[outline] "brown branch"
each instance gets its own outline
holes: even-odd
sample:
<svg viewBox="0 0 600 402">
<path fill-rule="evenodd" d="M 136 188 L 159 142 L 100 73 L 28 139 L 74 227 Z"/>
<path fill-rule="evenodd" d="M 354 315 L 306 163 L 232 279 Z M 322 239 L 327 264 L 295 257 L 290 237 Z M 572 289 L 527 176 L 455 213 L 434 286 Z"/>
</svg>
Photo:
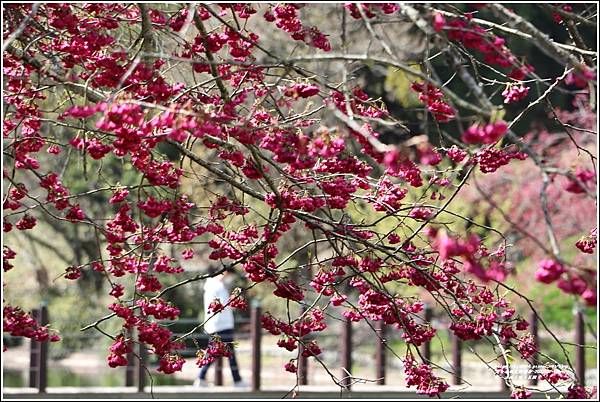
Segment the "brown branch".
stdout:
<svg viewBox="0 0 600 402">
<path fill-rule="evenodd" d="M 144 52 L 144 61 L 150 65 L 152 58 L 148 55 L 156 52 L 157 44 L 153 30 L 152 26 L 152 22 L 148 13 L 147 5 L 143 3 L 138 3 L 138 8 L 139 6 L 142 22 L 142 28 L 141 33 L 143 40 L 142 44 L 142 48 Z"/>
<path fill-rule="evenodd" d="M 36 15 L 40 5 L 40 3 L 34 3 L 31 8 L 31 10 L 23 19 L 17 28 L 9 37 L 4 40 L 2 47 L 2 52 L 6 51 L 9 46 L 16 40 L 18 39 L 25 29 L 32 18 Z M 6 12 L 6 8 L 4 11 Z M 4 17 L 6 18 L 6 14 Z"/>
<path fill-rule="evenodd" d="M 75 93 L 85 96 L 94 102 L 100 102 L 105 99 L 104 95 L 97 92 L 82 84 L 79 84 L 67 81 L 63 76 L 49 69 L 44 70 L 42 63 L 38 60 L 29 56 L 13 46 L 9 45 L 6 50 L 7 51 L 17 58 L 23 60 L 25 64 L 35 68 L 38 72 L 46 75 Z"/>
<path fill-rule="evenodd" d="M 478 18 L 473 18 L 469 20 L 480 25 L 485 26 L 529 40 L 533 39 L 533 36 L 527 33 L 502 25 L 497 24 L 493 22 Z M 555 45 L 563 49 L 584 55 L 592 56 L 596 56 L 597 52 L 584 49 L 581 49 L 571 45 L 560 43 L 555 43 Z M 429 8 L 431 11 L 439 13 L 445 16 L 467 20 L 467 18 L 463 15 L 456 14 L 448 11 L 435 8 Z"/>
<path fill-rule="evenodd" d="M 472 111 L 480 115 L 488 117 L 491 115 L 490 112 L 483 109 L 466 101 L 452 91 L 436 80 L 411 68 L 405 64 L 388 59 L 369 55 L 351 54 L 316 54 L 309 57 L 297 57 L 286 59 L 286 64 L 292 64 L 296 62 L 316 62 L 326 60 L 335 60 L 358 61 L 369 62 L 397 68 L 408 74 L 434 85 L 447 95 L 457 105 L 461 107 Z"/>
<path fill-rule="evenodd" d="M 563 17 L 569 20 L 576 22 L 595 28 L 597 27 L 597 23 L 593 21 L 587 19 L 583 17 L 578 14 L 566 11 L 559 6 L 555 6 L 551 4 L 540 4 L 545 8 L 554 13 L 558 14 Z"/>
<path fill-rule="evenodd" d="M 209 48 L 207 40 L 207 32 L 201 19 L 197 12 L 195 13 L 193 18 L 195 25 L 199 32 L 200 32 L 205 54 L 209 62 L 209 66 L 211 71 L 211 75 L 214 77 L 218 88 L 225 103 L 228 103 L 230 100 L 230 96 L 227 89 L 224 84 L 220 76 L 216 67 L 215 60 L 213 55 Z"/>
<path fill-rule="evenodd" d="M 223 171 L 213 166 L 188 149 L 180 143 L 170 139 L 165 142 L 167 142 L 175 147 L 194 162 L 200 165 L 223 180 L 247 194 L 264 202 L 265 196 L 246 185 L 235 180 L 236 179 Z"/>
<path fill-rule="evenodd" d="M 585 66 L 575 57 L 573 55 L 557 45 L 549 36 L 539 30 L 531 23 L 502 5 L 498 3 L 490 3 L 489 6 L 495 14 L 506 21 L 509 25 L 526 33 L 532 36 L 534 45 L 543 51 L 551 54 L 565 66 L 571 65 L 576 67 L 580 70 L 583 70 Z"/>
</svg>

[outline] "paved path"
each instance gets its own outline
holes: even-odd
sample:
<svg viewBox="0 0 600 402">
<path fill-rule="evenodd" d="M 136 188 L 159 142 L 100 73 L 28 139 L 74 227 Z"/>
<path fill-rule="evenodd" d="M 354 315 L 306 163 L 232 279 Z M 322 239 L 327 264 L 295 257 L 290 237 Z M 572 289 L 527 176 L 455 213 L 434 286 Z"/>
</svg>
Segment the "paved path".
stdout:
<svg viewBox="0 0 600 402">
<path fill-rule="evenodd" d="M 3 388 L 3 399 L 138 399 L 149 399 L 153 397 L 159 399 L 252 399 L 260 398 L 273 399 L 291 398 L 290 388 L 276 387 L 268 387 L 258 392 L 254 392 L 249 389 L 226 387 L 212 387 L 200 389 L 189 386 L 155 386 L 152 395 L 148 386 L 145 393 L 138 393 L 134 387 L 89 387 L 85 388 L 73 387 L 48 388 L 47 394 L 38 394 L 34 388 Z M 296 398 L 333 399 L 402 399 L 429 398 L 424 395 L 418 395 L 412 390 L 400 387 L 365 385 L 354 391 L 348 392 L 340 392 L 340 388 L 328 386 L 302 386 Z M 444 399 L 454 398 L 485 399 L 497 399 L 510 397 L 507 392 L 491 391 L 487 388 L 465 387 L 451 387 L 449 391 L 444 393 Z M 545 399 L 544 394 L 538 393 L 532 396 L 536 399 Z"/>
</svg>

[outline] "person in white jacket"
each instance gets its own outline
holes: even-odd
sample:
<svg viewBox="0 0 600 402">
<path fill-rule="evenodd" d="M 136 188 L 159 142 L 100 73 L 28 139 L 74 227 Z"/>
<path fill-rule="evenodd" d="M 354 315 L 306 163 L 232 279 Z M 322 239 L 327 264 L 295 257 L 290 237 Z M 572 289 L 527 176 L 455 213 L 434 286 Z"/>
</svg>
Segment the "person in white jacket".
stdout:
<svg viewBox="0 0 600 402">
<path fill-rule="evenodd" d="M 210 304 L 217 300 L 224 306 L 228 303 L 230 294 L 226 286 L 227 282 L 232 275 L 232 269 L 226 269 L 222 274 L 206 279 L 204 286 L 204 329 L 210 336 L 217 335 L 221 338 L 221 341 L 230 345 L 231 355 L 229 358 L 229 363 L 235 387 L 242 387 L 246 386 L 240 375 L 233 346 L 235 325 L 233 312 L 231 307 L 227 306 L 219 312 L 215 313 L 209 311 Z M 193 384 L 197 386 L 207 386 L 206 376 L 211 363 L 202 367 L 200 371 L 197 379 Z M 209 273 L 216 272 L 221 268 L 211 267 Z"/>
</svg>

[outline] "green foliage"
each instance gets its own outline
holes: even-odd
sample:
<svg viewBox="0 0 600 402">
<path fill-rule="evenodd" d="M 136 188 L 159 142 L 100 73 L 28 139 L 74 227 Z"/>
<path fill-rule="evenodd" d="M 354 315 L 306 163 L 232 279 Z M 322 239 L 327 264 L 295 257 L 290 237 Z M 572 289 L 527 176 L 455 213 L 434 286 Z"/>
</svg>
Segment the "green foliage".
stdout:
<svg viewBox="0 0 600 402">
<path fill-rule="evenodd" d="M 418 95 L 413 91 L 411 89 L 411 84 L 416 81 L 414 76 L 402 70 L 396 69 L 388 66 L 386 78 L 385 76 L 384 88 L 390 95 L 391 99 L 395 100 L 401 104 L 404 108 L 419 107 L 421 104 L 418 99 Z M 410 67 L 417 72 L 421 72 L 421 69 L 419 65 L 411 65 Z"/>
<path fill-rule="evenodd" d="M 84 351 L 91 348 L 96 351 L 101 350 L 106 350 L 110 344 L 110 339 L 106 337 L 93 328 L 82 333 L 81 329 L 85 324 L 90 323 L 109 312 L 95 297 L 87 297 L 75 287 L 67 290 L 59 297 L 55 297 L 50 300 L 48 307 L 50 319 L 54 328 L 58 330 L 62 341 L 53 344 L 50 349 L 51 356 L 55 358 L 65 357 L 74 351 Z M 116 320 L 101 326 L 103 330 L 109 333 L 114 333 L 118 330 Z"/>
</svg>

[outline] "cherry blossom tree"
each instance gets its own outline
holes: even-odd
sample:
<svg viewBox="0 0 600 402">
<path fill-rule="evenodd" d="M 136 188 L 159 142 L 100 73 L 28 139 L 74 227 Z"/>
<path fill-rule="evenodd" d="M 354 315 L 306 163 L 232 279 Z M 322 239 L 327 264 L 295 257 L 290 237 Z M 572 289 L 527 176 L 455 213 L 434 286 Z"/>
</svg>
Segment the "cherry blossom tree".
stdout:
<svg viewBox="0 0 600 402">
<path fill-rule="evenodd" d="M 325 317 L 385 323 L 401 333 L 408 347 L 403 360 L 407 385 L 423 395 L 440 395 L 448 388 L 442 368 L 422 358 L 418 347 L 433 338 L 437 331 L 421 315 L 425 296 L 446 313 L 452 332 L 462 340 L 490 340 L 489 347 L 504 357 L 511 349 L 526 360 L 539 351 L 528 332 L 527 313 L 514 308 L 507 295 L 520 298 L 535 312 L 535 301 L 505 282 L 515 267 L 512 250 L 528 241 L 538 265 L 534 278 L 576 296 L 581 303 L 596 306 L 595 227 L 589 227 L 596 210 L 596 99 L 595 4 L 528 5 L 553 20 L 559 36 L 552 37 L 521 12 L 522 6 L 370 3 L 329 4 L 35 4 L 3 5 L 3 136 L 4 271 L 20 269 L 11 263 L 20 252 L 11 242 L 16 232 L 35 231 L 40 220 L 77 227 L 93 241 L 78 264 L 65 267 L 62 280 L 73 281 L 93 271 L 108 285 L 112 302 L 94 323 L 81 323 L 84 331 L 98 330 L 114 341 L 106 355 L 109 367 L 125 366 L 133 344 L 144 344 L 159 360 L 158 371 L 168 374 L 181 370 L 184 360 L 178 353 L 184 339 L 156 321 L 164 319 L 176 320 L 180 312 L 168 299 L 173 290 L 232 268 L 247 276 L 251 287 L 267 289 L 286 306 L 287 315 L 263 314 L 262 328 L 279 337 L 278 346 L 321 361 L 318 340 L 305 341 L 305 335 L 328 330 Z M 416 103 L 397 114 L 360 84 L 358 70 L 366 66 L 404 75 L 410 83 L 406 90 Z M 60 341 L 52 327 L 40 327 L 30 315 L 9 300 L 4 300 L 4 332 L 41 341 Z M 202 249 L 221 269 L 181 280 L 181 262 Z M 452 209 L 463 198 L 487 210 L 492 220 L 484 225 Z M 198 356 L 199 367 L 230 353 L 230 346 L 215 339 Z M 591 397 L 578 378 L 558 373 L 548 379 L 551 386 L 569 377 L 568 397 Z M 528 397 L 532 391 L 507 379 L 513 397 Z M 226 304 L 243 310 L 248 305 L 240 290 Z M 533 60 L 517 50 L 524 41 L 542 56 Z M 75 163 L 81 177 L 65 179 L 65 166 Z M 107 333 L 101 325 L 108 321 L 119 322 L 119 333 Z M 419 44 L 408 52 L 396 35 Z M 296 372 L 299 354 L 281 369 Z M 175 259 L 165 251 L 175 245 L 181 254 Z M 330 375 L 340 387 L 347 380 Z M 544 116 L 533 126 L 529 116 Z M 582 237 L 575 243 L 564 240 L 573 235 Z M 209 306 L 216 314 L 224 304 Z M 516 232 L 520 242 L 508 240 Z"/>
</svg>

